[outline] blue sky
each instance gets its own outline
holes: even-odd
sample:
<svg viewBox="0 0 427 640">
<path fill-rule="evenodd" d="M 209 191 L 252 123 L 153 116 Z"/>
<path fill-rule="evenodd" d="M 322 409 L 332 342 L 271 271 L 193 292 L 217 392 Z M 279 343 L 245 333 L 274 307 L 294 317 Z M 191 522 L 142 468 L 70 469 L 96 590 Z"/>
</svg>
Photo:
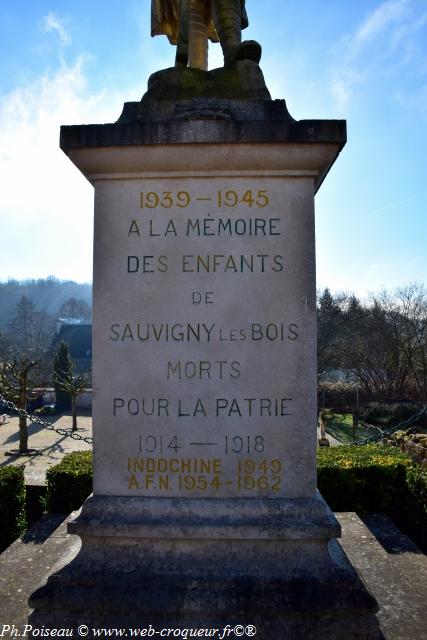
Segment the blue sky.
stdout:
<svg viewBox="0 0 427 640">
<path fill-rule="evenodd" d="M 285 98 L 293 118 L 346 118 L 348 127 L 348 143 L 316 197 L 317 269 L 318 287 L 355 292 L 362 297 L 384 288 L 391 289 L 417 281 L 427 283 L 427 0 L 246 0 L 250 26 L 244 37 L 257 39 L 263 47 L 261 66 L 273 98 Z M 84 282 L 91 280 L 93 189 L 58 148 L 59 126 L 65 124 L 112 122 L 118 118 L 124 101 L 141 99 L 150 73 L 174 64 L 174 51 L 164 37 L 150 38 L 150 0 L 49 0 L 2 0 L 0 11 L 0 222 L 2 245 L 0 252 L 0 279 L 55 276 Z M 210 48 L 210 68 L 221 65 L 220 46 Z"/>
</svg>

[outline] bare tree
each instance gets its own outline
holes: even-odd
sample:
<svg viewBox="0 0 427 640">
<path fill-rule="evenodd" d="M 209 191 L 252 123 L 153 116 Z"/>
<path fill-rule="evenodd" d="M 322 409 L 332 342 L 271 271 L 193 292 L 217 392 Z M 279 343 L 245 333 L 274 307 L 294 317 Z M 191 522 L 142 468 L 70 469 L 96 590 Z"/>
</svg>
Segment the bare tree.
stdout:
<svg viewBox="0 0 427 640">
<path fill-rule="evenodd" d="M 8 338 L 13 345 L 24 355 L 40 359 L 43 353 L 49 348 L 52 337 L 54 326 L 53 319 L 45 310 L 39 311 L 33 301 L 24 294 L 15 306 L 15 315 L 8 325 Z"/>
<path fill-rule="evenodd" d="M 71 297 L 62 304 L 58 312 L 59 317 L 80 319 L 89 322 L 91 319 L 91 308 L 88 303 L 84 300 L 80 298 Z"/>
<path fill-rule="evenodd" d="M 7 400 L 11 401 L 21 410 L 27 411 L 27 403 L 33 390 L 36 385 L 36 381 L 33 372 L 38 368 L 39 363 L 26 357 L 16 358 L 11 362 L 6 362 L 0 363 L 0 389 L 3 395 Z M 28 447 L 28 437 L 27 420 L 26 416 L 19 414 L 19 453 L 24 454 L 29 452 Z"/>
<path fill-rule="evenodd" d="M 340 366 L 340 352 L 339 345 L 342 338 L 342 334 L 343 312 L 342 308 L 345 298 L 345 294 L 338 294 L 333 296 L 327 287 L 318 297 L 317 313 L 318 325 L 318 341 L 317 345 L 318 359 L 318 370 L 321 374 L 329 368 L 336 368 Z"/>
<path fill-rule="evenodd" d="M 412 284 L 394 291 L 383 291 L 370 297 L 367 303 L 360 302 L 354 295 L 332 294 L 327 288 L 318 298 L 318 364 L 320 374 L 331 368 L 338 368 L 351 373 L 360 382 L 368 396 L 377 400 L 414 398 L 427 399 L 427 291 L 423 284 Z"/>
<path fill-rule="evenodd" d="M 402 289 L 398 289 L 393 292 L 385 291 L 372 295 L 368 304 L 363 306 L 356 298 L 350 298 L 342 318 L 345 338 L 339 344 L 342 366 L 352 371 L 372 397 L 379 400 L 388 399 L 404 399 L 417 396 L 426 399 L 427 376 L 427 298 L 425 288 L 421 285 L 411 285 Z"/>
<path fill-rule="evenodd" d="M 395 293 L 395 304 L 401 319 L 403 337 L 402 341 L 412 380 L 420 397 L 427 400 L 427 291 L 423 284 L 415 283 L 405 287 L 397 289 Z"/>
<path fill-rule="evenodd" d="M 23 295 L 20 300 L 16 305 L 14 318 L 11 321 L 8 326 L 9 333 L 13 339 L 14 342 L 18 345 L 26 352 L 28 352 L 34 348 L 34 336 L 37 312 L 35 304 L 27 296 Z"/>
<path fill-rule="evenodd" d="M 72 375 L 70 376 L 68 371 L 55 371 L 54 378 L 55 383 L 61 390 L 65 391 L 69 394 L 71 399 L 72 419 L 72 430 L 73 432 L 77 430 L 77 398 L 87 389 L 89 382 L 89 376 L 81 371 L 77 375 L 73 374 L 77 363 L 71 361 L 71 365 Z"/>
</svg>

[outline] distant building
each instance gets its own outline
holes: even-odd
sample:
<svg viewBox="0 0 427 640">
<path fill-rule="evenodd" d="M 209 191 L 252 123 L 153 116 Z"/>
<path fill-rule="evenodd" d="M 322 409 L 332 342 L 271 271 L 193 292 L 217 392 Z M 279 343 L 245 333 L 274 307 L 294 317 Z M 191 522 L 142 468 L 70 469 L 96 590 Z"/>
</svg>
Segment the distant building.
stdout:
<svg viewBox="0 0 427 640">
<path fill-rule="evenodd" d="M 61 341 L 63 341 L 67 343 L 72 360 L 76 363 L 76 371 L 90 371 L 92 363 L 92 324 L 85 323 L 78 319 L 61 319 L 57 320 L 57 329 L 56 334 L 52 343 L 52 348 L 56 351 Z"/>
</svg>

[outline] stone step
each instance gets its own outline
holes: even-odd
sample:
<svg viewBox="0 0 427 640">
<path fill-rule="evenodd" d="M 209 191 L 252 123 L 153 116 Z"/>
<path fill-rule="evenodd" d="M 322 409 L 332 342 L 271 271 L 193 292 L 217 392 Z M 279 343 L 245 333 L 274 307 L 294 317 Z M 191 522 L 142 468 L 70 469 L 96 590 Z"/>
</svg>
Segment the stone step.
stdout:
<svg viewBox="0 0 427 640">
<path fill-rule="evenodd" d="M 385 640 L 427 640 L 427 617 L 426 613 L 427 593 L 427 556 L 384 515 L 374 515 L 364 516 L 363 521 L 354 513 L 338 513 L 336 515 L 342 527 L 343 535 L 341 541 L 341 546 L 364 582 L 376 599 L 380 608 L 378 616 Z"/>
<path fill-rule="evenodd" d="M 427 640 L 427 619 L 425 613 L 425 604 L 427 600 L 427 556 L 384 515 L 372 515 L 361 518 L 354 513 L 337 513 L 337 517 L 342 527 L 341 545 L 367 587 L 376 598 L 380 607 L 378 617 L 385 640 Z M 2 635 L 2 624 L 22 630 L 27 621 L 29 610 L 27 603 L 28 597 L 46 576 L 52 572 L 58 563 L 69 562 L 80 549 L 80 541 L 77 536 L 67 534 L 66 525 L 71 516 L 53 514 L 45 517 L 35 524 L 30 531 L 12 544 L 0 557 L 0 638 L 12 637 L 7 631 Z"/>
</svg>

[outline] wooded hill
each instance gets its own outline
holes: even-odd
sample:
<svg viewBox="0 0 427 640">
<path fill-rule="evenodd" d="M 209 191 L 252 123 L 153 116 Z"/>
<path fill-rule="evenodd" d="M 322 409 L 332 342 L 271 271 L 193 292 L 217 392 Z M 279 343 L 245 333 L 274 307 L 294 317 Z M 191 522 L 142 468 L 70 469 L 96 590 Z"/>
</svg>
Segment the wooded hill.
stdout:
<svg viewBox="0 0 427 640">
<path fill-rule="evenodd" d="M 63 304 L 71 298 L 84 300 L 91 308 L 92 300 L 92 285 L 88 283 L 80 284 L 73 281 L 62 281 L 54 277 L 49 277 L 45 279 L 29 280 L 22 281 L 10 280 L 4 283 L 0 283 L 0 331 L 5 331 L 12 320 L 16 312 L 16 307 L 24 295 L 30 299 L 38 310 L 55 317 Z"/>
</svg>

